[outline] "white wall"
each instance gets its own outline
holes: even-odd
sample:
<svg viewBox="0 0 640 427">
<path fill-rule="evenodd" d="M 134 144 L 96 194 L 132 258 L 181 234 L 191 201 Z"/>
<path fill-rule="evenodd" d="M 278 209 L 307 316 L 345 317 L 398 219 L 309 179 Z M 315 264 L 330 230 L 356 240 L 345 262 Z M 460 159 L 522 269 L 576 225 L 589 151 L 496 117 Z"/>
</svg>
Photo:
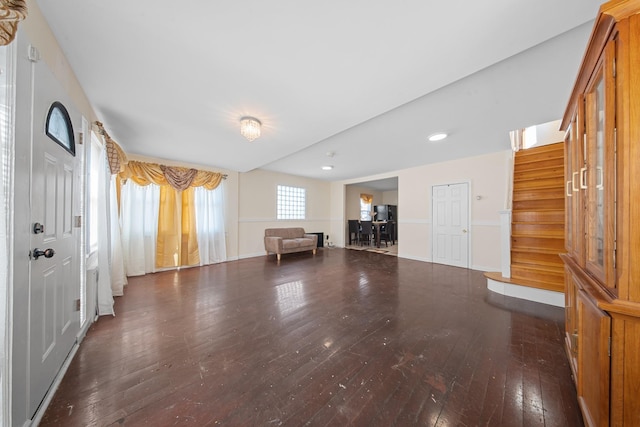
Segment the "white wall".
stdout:
<svg viewBox="0 0 640 427">
<path fill-rule="evenodd" d="M 535 126 L 536 130 L 537 142 L 535 146 L 539 146 L 552 144 L 564 141 L 565 133 L 559 130 L 560 128 L 561 120 L 553 121 L 541 124 Z"/>
<path fill-rule="evenodd" d="M 432 261 L 431 249 L 431 189 L 433 185 L 464 182 L 470 182 L 470 239 L 471 251 L 470 264 L 473 269 L 500 271 L 501 252 L 500 245 L 500 223 L 499 212 L 504 209 L 507 198 L 508 173 L 511 156 L 511 150 L 495 153 L 417 167 L 359 179 L 332 183 L 332 214 L 346 213 L 344 198 L 340 200 L 340 188 L 348 188 L 357 181 L 366 181 L 398 176 L 398 233 L 401 238 L 398 247 L 398 256 L 423 261 Z M 343 232 L 336 244 L 344 247 L 346 232 Z M 340 221 L 344 224 L 347 218 L 343 217 Z"/>
<path fill-rule="evenodd" d="M 382 194 L 382 203 L 380 204 L 389 205 L 397 205 L 398 203 L 398 193 L 397 189 L 392 191 L 384 191 Z"/>
<path fill-rule="evenodd" d="M 331 199 L 331 185 L 327 182 L 291 175 L 260 170 L 255 170 L 250 172 L 239 174 L 238 244 L 240 258 L 265 255 L 264 244 L 264 230 L 268 228 L 289 227 L 302 227 L 308 232 L 325 232 L 325 244 L 327 234 L 333 242 L 334 236 L 330 225 Z M 306 220 L 280 221 L 276 219 L 276 197 L 277 185 L 283 185 L 306 188 Z"/>
</svg>

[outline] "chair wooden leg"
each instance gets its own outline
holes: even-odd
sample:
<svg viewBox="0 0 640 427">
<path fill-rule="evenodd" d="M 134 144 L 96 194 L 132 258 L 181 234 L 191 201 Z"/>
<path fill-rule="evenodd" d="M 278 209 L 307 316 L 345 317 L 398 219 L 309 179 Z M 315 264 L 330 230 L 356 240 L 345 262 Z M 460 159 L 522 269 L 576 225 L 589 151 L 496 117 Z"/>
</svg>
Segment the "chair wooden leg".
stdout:
<svg viewBox="0 0 640 427">
<path fill-rule="evenodd" d="M 281 259 L 281 254 L 277 254 L 277 261 L 279 262 Z"/>
</svg>

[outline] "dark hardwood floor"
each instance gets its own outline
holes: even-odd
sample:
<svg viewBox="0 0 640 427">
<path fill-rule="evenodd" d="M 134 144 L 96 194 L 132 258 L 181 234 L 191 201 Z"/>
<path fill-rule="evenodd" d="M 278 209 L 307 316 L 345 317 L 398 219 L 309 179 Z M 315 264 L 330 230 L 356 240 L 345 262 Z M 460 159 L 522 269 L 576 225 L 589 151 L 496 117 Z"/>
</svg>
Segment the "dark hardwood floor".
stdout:
<svg viewBox="0 0 640 427">
<path fill-rule="evenodd" d="M 284 255 L 279 265 L 273 255 L 130 279 L 125 295 L 116 299 L 116 317 L 101 317 L 89 331 L 40 425 L 86 426 L 90 425 L 297 426 L 583 426 L 568 363 L 562 347 L 563 309 L 491 294 L 481 272 L 415 261 L 368 252 L 324 248 L 315 257 L 307 253 Z"/>
</svg>

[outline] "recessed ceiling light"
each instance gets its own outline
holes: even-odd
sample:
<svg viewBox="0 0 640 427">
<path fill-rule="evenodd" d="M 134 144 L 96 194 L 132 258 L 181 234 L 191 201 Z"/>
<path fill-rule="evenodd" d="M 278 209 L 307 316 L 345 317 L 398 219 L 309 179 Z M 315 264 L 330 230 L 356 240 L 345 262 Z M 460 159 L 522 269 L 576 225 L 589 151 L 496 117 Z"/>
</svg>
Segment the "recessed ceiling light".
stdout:
<svg viewBox="0 0 640 427">
<path fill-rule="evenodd" d="M 438 133 L 431 134 L 428 138 L 428 140 L 432 142 L 439 141 L 444 139 L 448 136 L 447 133 L 442 132 L 438 132 Z"/>
<path fill-rule="evenodd" d="M 333 166 L 331 165 L 324 165 L 326 166 L 322 166 L 322 170 L 332 170 L 333 168 Z"/>
</svg>

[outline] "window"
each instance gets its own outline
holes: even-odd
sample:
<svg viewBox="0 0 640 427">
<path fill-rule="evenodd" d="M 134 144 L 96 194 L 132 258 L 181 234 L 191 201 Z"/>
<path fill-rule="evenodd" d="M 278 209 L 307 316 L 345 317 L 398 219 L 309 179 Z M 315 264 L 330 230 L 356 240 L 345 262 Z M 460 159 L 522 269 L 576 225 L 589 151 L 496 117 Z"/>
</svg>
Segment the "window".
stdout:
<svg viewBox="0 0 640 427">
<path fill-rule="evenodd" d="M 368 221 L 372 220 L 371 211 L 372 213 L 372 208 L 373 196 L 366 194 L 360 194 L 360 210 L 361 214 L 360 219 L 363 221 Z"/>
<path fill-rule="evenodd" d="M 306 190 L 302 188 L 279 185 L 277 187 L 277 220 L 306 219 Z"/>
<path fill-rule="evenodd" d="M 61 103 L 56 101 L 50 107 L 46 120 L 45 131 L 46 135 L 52 139 L 71 154 L 75 157 L 75 145 L 73 129 L 69 115 L 65 107 Z"/>
</svg>

